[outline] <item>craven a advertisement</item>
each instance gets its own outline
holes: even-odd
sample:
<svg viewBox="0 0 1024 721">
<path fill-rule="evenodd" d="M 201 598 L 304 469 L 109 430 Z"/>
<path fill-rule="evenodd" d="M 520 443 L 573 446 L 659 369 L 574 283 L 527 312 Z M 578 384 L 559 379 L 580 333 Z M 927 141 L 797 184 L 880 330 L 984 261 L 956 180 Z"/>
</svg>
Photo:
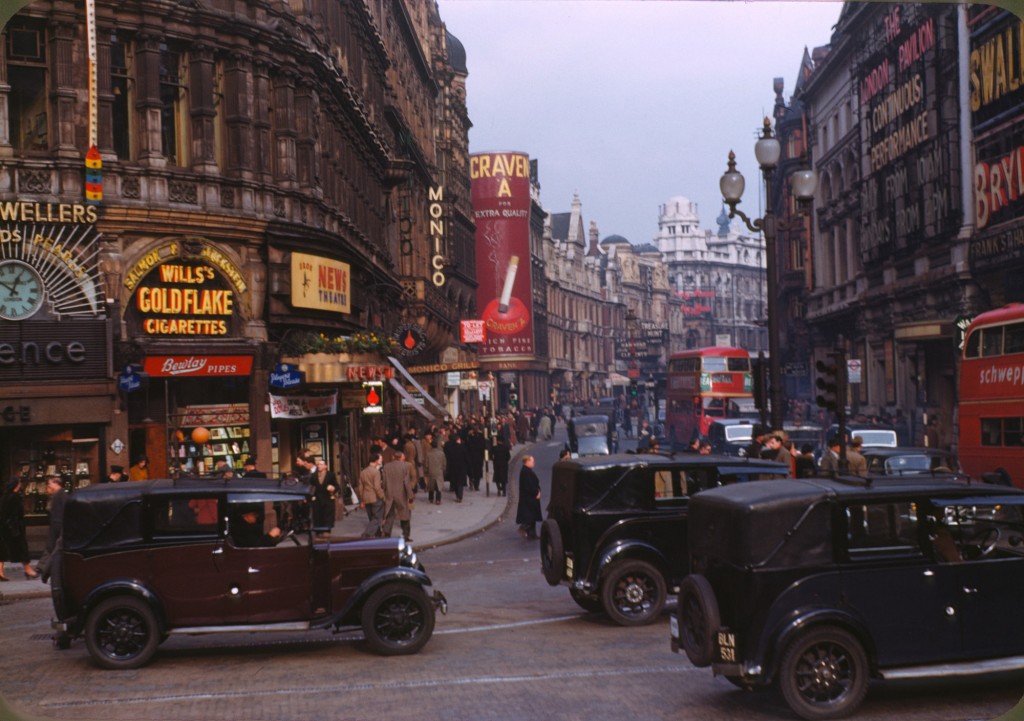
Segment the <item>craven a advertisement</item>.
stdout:
<svg viewBox="0 0 1024 721">
<path fill-rule="evenodd" d="M 530 172 L 528 155 L 517 152 L 475 153 L 470 160 L 472 202 L 476 234 L 478 294 L 477 301 L 486 330 L 486 340 L 478 346 L 478 354 L 481 359 L 532 359 L 534 352 L 529 224 L 530 210 Z"/>
</svg>

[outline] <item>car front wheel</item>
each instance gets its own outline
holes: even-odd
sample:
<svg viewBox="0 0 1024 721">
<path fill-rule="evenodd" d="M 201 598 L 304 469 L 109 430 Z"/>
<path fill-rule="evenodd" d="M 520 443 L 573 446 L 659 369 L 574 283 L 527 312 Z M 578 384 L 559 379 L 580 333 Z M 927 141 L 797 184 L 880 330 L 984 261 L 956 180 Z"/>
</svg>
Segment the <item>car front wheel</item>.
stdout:
<svg viewBox="0 0 1024 721">
<path fill-rule="evenodd" d="M 607 615 L 616 623 L 623 626 L 636 626 L 649 624 L 656 619 L 663 609 L 666 601 L 666 584 L 659 570 L 648 562 L 637 560 L 625 560 L 613 564 L 607 571 L 601 589 L 602 605 Z"/>
<path fill-rule="evenodd" d="M 387 656 L 412 654 L 421 650 L 431 637 L 435 623 L 434 605 L 422 588 L 406 583 L 389 583 L 373 592 L 363 607 L 361 621 L 367 643 L 374 652 Z"/>
<path fill-rule="evenodd" d="M 714 639 L 720 625 L 720 615 L 716 597 L 710 584 L 704 576 L 692 573 L 684 579 L 680 586 L 678 608 L 680 640 L 688 658 L 695 666 L 702 667 L 710 665 L 714 659 Z"/>
<path fill-rule="evenodd" d="M 130 596 L 116 596 L 100 602 L 87 618 L 85 629 L 85 639 L 87 648 L 94 661 L 101 667 L 111 669 L 133 669 L 145 665 L 156 652 L 161 636 L 156 617 L 149 605 L 141 599 Z"/>
<path fill-rule="evenodd" d="M 780 670 L 779 683 L 786 701 L 793 711 L 808 721 L 837 718 L 851 714 L 863 702 L 868 686 L 868 660 L 860 642 L 847 631 L 832 627 L 820 627 L 803 634 L 790 643 L 783 655 Z"/>
</svg>

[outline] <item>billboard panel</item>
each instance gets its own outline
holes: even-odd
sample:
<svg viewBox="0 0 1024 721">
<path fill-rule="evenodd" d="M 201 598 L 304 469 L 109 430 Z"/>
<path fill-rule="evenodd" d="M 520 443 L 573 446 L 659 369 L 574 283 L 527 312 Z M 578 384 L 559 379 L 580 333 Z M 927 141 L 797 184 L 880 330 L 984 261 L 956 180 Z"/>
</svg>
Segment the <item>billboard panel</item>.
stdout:
<svg viewBox="0 0 1024 721">
<path fill-rule="evenodd" d="M 528 154 L 515 152 L 473 154 L 470 159 L 472 204 L 476 231 L 477 278 L 478 282 L 477 301 L 486 329 L 486 340 L 478 346 L 478 354 L 481 359 L 534 359 L 534 345 L 529 223 L 530 215 L 530 171 Z"/>
</svg>

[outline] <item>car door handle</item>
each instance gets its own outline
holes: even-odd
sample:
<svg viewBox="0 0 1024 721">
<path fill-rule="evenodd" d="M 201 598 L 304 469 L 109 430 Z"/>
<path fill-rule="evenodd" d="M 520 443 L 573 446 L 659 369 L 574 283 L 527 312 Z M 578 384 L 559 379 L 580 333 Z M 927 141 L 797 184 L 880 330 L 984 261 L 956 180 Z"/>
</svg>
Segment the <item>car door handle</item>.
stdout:
<svg viewBox="0 0 1024 721">
<path fill-rule="evenodd" d="M 260 570 L 249 565 L 248 569 L 248 573 L 251 574 L 256 574 L 260 573 Z"/>
<path fill-rule="evenodd" d="M 929 569 L 923 572 L 924 577 L 933 577 L 935 574 L 933 570 Z"/>
<path fill-rule="evenodd" d="M 219 546 L 212 551 L 212 555 L 222 555 L 224 552 L 224 548 Z"/>
</svg>

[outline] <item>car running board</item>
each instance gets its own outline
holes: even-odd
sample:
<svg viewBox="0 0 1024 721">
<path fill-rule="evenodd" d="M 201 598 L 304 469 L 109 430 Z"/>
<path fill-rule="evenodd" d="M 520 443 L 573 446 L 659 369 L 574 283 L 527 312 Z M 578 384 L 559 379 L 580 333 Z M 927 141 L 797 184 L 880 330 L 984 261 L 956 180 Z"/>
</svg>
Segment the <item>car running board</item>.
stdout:
<svg viewBox="0 0 1024 721">
<path fill-rule="evenodd" d="M 1024 670 L 1024 655 L 1004 658 L 955 663 L 920 666 L 884 670 L 880 671 L 881 678 L 888 680 L 897 680 L 987 674 L 997 672 Z"/>
<path fill-rule="evenodd" d="M 168 633 L 172 635 L 199 635 L 212 633 L 241 632 L 304 631 L 310 630 L 311 626 L 309 622 L 286 622 L 284 623 L 214 626 L 183 627 L 171 629 Z"/>
</svg>

